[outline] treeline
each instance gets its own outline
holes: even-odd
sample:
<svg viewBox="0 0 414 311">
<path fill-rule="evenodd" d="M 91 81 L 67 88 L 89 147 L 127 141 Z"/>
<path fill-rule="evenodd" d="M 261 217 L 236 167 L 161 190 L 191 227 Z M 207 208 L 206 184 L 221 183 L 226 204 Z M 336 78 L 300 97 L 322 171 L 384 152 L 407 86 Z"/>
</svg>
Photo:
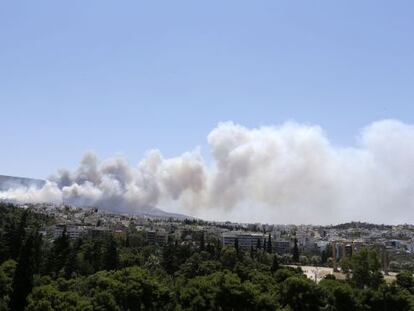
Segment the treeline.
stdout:
<svg viewBox="0 0 414 311">
<path fill-rule="evenodd" d="M 395 282 L 386 283 L 380 271 L 380 265 L 377 254 L 370 250 L 362 250 L 349 261 L 348 280 L 337 280 L 331 276 L 317 284 L 305 277 L 300 269 L 281 266 L 277 255 L 271 253 L 271 247 L 244 251 L 237 246 L 222 248 L 218 240 L 207 240 L 203 234 L 196 243 L 170 238 L 164 246 L 148 245 L 144 235 L 131 228 L 127 233 L 119 235 L 91 236 L 71 241 L 64 232 L 61 237 L 53 241 L 39 234 L 39 222 L 48 220 L 30 211 L 0 206 L 3 216 L 8 217 L 10 223 L 2 222 L 1 233 L 1 242 L 8 247 L 1 249 L 3 261 L 0 266 L 0 311 L 13 310 L 44 311 L 61 310 L 65 311 L 86 310 L 94 311 L 107 310 L 125 311 L 140 310 L 290 310 L 414 310 L 414 279 L 410 273 L 400 273 Z M 13 251 L 12 240 L 20 245 L 17 257 Z"/>
<path fill-rule="evenodd" d="M 391 230 L 393 226 L 382 224 L 374 224 L 363 222 L 348 222 L 350 223 L 345 223 L 331 226 L 327 226 L 327 228 L 331 228 L 340 230 L 355 229 L 361 229 L 374 230 L 372 229 L 381 230 Z"/>
</svg>

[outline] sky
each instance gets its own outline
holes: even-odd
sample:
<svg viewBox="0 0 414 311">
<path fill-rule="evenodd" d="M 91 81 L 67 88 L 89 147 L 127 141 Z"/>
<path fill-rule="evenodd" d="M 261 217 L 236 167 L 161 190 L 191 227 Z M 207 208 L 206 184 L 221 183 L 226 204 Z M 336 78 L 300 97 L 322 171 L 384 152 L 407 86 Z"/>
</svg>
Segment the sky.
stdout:
<svg viewBox="0 0 414 311">
<path fill-rule="evenodd" d="M 218 213 L 234 219 L 292 221 L 291 213 L 300 213 L 304 222 L 317 212 L 327 217 L 316 221 L 325 222 L 354 219 L 370 219 L 403 222 L 414 205 L 412 175 L 414 152 L 414 39 L 413 1 L 207 1 L 46 1 L 4 1 L 0 3 L 0 174 L 38 178 L 52 178 L 53 182 L 40 192 L 0 193 L 2 198 L 55 199 L 106 205 L 115 203 L 127 209 L 150 205 L 210 218 Z M 396 204 L 400 210 L 398 217 L 390 219 Z M 260 208 L 258 213 L 252 213 L 252 206 Z"/>
<path fill-rule="evenodd" d="M 413 122 L 414 76 L 413 3 L 409 1 L 390 2 L 386 1 L 258 1 L 127 1 L 3 1 L 0 5 L 0 104 L 2 143 L 0 158 L 0 174 L 45 178 L 61 167 L 74 168 L 85 151 L 93 151 L 103 157 L 122 154 L 137 162 L 149 149 L 158 148 L 167 156 L 173 156 L 200 146 L 205 156 L 209 157 L 206 136 L 221 121 L 231 121 L 250 127 L 279 124 L 288 120 L 321 126 L 334 144 L 353 145 L 360 130 L 371 122 L 387 118 L 397 119 L 408 123 Z"/>
</svg>

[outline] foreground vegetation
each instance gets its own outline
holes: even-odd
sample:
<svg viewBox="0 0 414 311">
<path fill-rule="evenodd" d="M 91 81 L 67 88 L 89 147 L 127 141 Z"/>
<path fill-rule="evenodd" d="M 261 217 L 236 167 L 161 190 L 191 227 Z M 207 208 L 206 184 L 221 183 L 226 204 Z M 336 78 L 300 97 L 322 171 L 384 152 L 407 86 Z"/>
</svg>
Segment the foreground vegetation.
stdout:
<svg viewBox="0 0 414 311">
<path fill-rule="evenodd" d="M 167 245 L 160 247 L 147 244 L 143 235 L 132 228 L 123 234 L 85 237 L 77 240 L 70 240 L 65 234 L 53 241 L 39 234 L 39 227 L 52 220 L 28 210 L 23 210 L 4 204 L 0 207 L 0 311 L 13 310 L 45 311 L 56 310 L 200 310 L 414 310 L 414 279 L 410 273 L 400 273 L 394 283 L 386 284 L 380 271 L 380 263 L 374 250 L 362 250 L 349 261 L 349 278 L 345 280 L 336 280 L 331 276 L 317 284 L 306 278 L 300 269 L 279 266 L 278 257 L 270 253 L 271 249 L 242 251 L 236 246 L 222 248 L 216 240 L 205 240 L 202 235 L 196 243 L 189 243 L 182 239 L 169 239 Z"/>
</svg>

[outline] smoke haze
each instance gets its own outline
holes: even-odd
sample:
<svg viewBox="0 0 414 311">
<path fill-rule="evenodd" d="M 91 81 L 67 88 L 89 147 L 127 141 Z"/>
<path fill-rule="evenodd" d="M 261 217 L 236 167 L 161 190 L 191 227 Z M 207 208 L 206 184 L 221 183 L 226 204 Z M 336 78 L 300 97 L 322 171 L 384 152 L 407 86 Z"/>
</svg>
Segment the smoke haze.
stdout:
<svg viewBox="0 0 414 311">
<path fill-rule="evenodd" d="M 209 134 L 207 139 L 213 162 L 207 164 L 198 148 L 174 158 L 164 158 L 159 150 L 152 150 L 135 166 L 122 156 L 101 161 L 95 154 L 87 153 L 75 171 L 62 170 L 50 178 L 41 189 L 23 187 L 0 192 L 0 198 L 18 200 L 24 202 L 64 202 L 79 205 L 97 206 L 111 211 L 134 212 L 149 206 L 159 207 L 167 211 L 183 213 L 202 218 L 251 222 L 328 224 L 353 220 L 386 223 L 414 223 L 414 126 L 394 120 L 386 120 L 373 123 L 363 129 L 357 139 L 356 146 L 346 148 L 334 146 L 320 127 L 294 123 L 286 123 L 280 126 L 251 129 L 229 122 L 220 124 Z"/>
</svg>

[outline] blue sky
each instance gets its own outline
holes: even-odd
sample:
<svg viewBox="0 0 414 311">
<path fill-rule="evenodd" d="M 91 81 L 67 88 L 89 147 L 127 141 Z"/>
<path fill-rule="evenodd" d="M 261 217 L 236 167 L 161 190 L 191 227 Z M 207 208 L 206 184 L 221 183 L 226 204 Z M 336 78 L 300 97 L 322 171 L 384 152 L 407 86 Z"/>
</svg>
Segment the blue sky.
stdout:
<svg viewBox="0 0 414 311">
<path fill-rule="evenodd" d="M 207 154 L 206 135 L 221 121 L 231 120 L 249 127 L 279 124 L 288 120 L 321 125 L 334 144 L 347 146 L 355 144 L 355 137 L 363 127 L 376 120 L 392 117 L 412 124 L 414 116 L 414 3 L 410 1 L 205 1 L 83 1 L 3 1 L 0 5 L 0 128 L 1 135 L 0 174 L 37 177 L 45 177 L 62 167 L 74 168 L 85 151 L 92 150 L 103 158 L 120 153 L 127 155 L 131 162 L 138 162 L 149 148 L 158 148 L 167 156 L 174 156 L 200 145 Z"/>
</svg>

